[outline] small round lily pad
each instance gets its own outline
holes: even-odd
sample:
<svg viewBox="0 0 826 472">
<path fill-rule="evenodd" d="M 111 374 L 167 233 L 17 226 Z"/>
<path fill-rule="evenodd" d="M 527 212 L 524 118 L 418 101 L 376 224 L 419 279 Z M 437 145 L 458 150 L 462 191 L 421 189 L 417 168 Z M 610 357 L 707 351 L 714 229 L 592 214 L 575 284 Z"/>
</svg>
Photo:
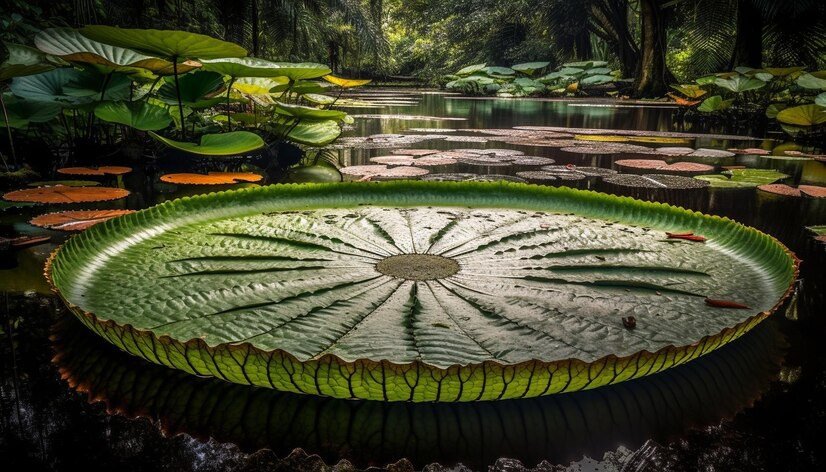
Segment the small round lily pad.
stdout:
<svg viewBox="0 0 826 472">
<path fill-rule="evenodd" d="M 19 190 L 6 193 L 3 197 L 7 201 L 53 204 L 66 204 L 115 200 L 127 197 L 131 193 L 127 190 L 118 188 L 104 187 L 80 187 L 54 186 L 52 187 L 44 187 Z"/>
<path fill-rule="evenodd" d="M 160 177 L 160 181 L 180 185 L 226 185 L 240 183 L 254 183 L 262 180 L 263 176 L 259 174 L 247 172 L 209 172 L 208 174 L 184 173 L 167 174 Z"/>
<path fill-rule="evenodd" d="M 353 176 L 362 178 L 366 180 L 379 179 L 401 179 L 417 177 L 428 174 L 429 170 L 411 166 L 390 167 L 383 165 L 359 165 L 341 168 L 340 172 L 345 175 Z"/>
<path fill-rule="evenodd" d="M 91 176 L 102 176 L 111 175 L 115 176 L 128 174 L 132 171 L 132 167 L 120 166 L 103 166 L 99 167 L 71 167 L 58 169 L 57 172 L 61 174 L 68 175 Z"/>
<path fill-rule="evenodd" d="M 428 181 L 453 182 L 475 181 L 473 182 L 487 182 L 504 181 L 525 183 L 526 180 L 515 176 L 499 174 L 484 174 L 462 173 L 437 173 L 424 176 L 419 180 Z"/>
<path fill-rule="evenodd" d="M 705 188 L 709 186 L 708 182 L 688 177 L 659 174 L 642 175 L 624 174 L 616 174 L 616 175 L 605 177 L 604 182 L 623 187 L 662 189 L 677 189 L 684 190 Z"/>
<path fill-rule="evenodd" d="M 624 169 L 639 170 L 649 170 L 667 174 L 673 173 L 678 174 L 691 175 L 702 174 L 714 171 L 714 167 L 710 165 L 691 162 L 680 162 L 669 164 L 665 161 L 653 159 L 625 159 L 614 162 L 617 166 Z"/>
</svg>

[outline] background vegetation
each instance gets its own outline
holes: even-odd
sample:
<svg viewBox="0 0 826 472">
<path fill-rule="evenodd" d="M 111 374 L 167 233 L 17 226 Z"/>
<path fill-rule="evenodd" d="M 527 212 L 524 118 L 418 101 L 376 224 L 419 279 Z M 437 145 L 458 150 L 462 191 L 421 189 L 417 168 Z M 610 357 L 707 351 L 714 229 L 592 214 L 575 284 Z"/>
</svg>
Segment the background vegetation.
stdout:
<svg viewBox="0 0 826 472">
<path fill-rule="evenodd" d="M 102 24 L 147 28 L 187 29 L 235 42 L 247 48 L 252 55 L 288 61 L 316 61 L 329 64 L 335 72 L 359 76 L 408 76 L 431 81 L 473 63 L 504 65 L 533 61 L 550 61 L 552 68 L 571 60 L 605 60 L 625 77 L 635 77 L 634 93 L 643 96 L 661 96 L 669 84 L 737 66 L 803 66 L 812 71 L 826 68 L 826 1 L 813 0 L 429 0 L 77 0 L 62 2 L 9 0 L 3 8 L 20 15 L 3 14 L 3 39 L 25 42 L 15 35 L 30 37 L 29 28 Z"/>
</svg>

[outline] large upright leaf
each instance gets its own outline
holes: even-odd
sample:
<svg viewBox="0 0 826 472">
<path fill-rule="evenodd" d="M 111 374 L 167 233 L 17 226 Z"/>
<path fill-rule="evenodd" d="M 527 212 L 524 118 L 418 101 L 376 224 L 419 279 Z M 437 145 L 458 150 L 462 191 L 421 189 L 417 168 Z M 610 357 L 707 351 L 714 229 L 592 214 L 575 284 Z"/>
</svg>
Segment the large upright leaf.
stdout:
<svg viewBox="0 0 826 472">
<path fill-rule="evenodd" d="M 270 128 L 277 134 L 293 142 L 311 146 L 325 146 L 331 143 L 337 139 L 342 131 L 338 123 L 334 120 L 313 120 L 311 121 L 301 121 L 296 124 L 291 122 L 285 123 L 274 121 L 268 124 Z"/>
<path fill-rule="evenodd" d="M 136 51 L 99 42 L 82 35 L 79 31 L 71 28 L 51 28 L 39 32 L 34 39 L 35 45 L 43 52 L 57 56 L 71 62 L 93 65 L 106 71 L 130 71 L 135 68 L 148 70 L 158 75 L 168 75 L 173 73 L 173 64 L 167 60 L 142 54 Z M 187 61 L 178 65 L 178 73 L 184 73 L 198 67 L 198 63 Z"/>
<path fill-rule="evenodd" d="M 483 63 L 467 66 L 457 71 L 455 75 L 460 76 L 466 76 L 481 71 L 487 67 L 487 64 Z"/>
<path fill-rule="evenodd" d="M 822 90 L 826 90 L 826 79 L 817 77 L 816 75 L 808 74 L 804 74 L 797 78 L 796 82 L 799 86 L 807 89 Z"/>
<path fill-rule="evenodd" d="M 718 78 L 715 80 L 715 84 L 720 87 L 736 93 L 741 93 L 747 91 L 759 89 L 765 86 L 766 82 L 757 78 L 746 77 L 741 75 L 730 78 Z"/>
<path fill-rule="evenodd" d="M 254 133 L 246 131 L 238 131 L 216 134 L 207 134 L 202 136 L 199 144 L 177 141 L 164 137 L 150 131 L 150 135 L 159 141 L 172 148 L 189 153 L 208 156 L 232 156 L 243 155 L 261 148 L 265 146 L 265 143 L 261 137 Z"/>
<path fill-rule="evenodd" d="M 86 100 L 68 95 L 64 91 L 64 87 L 74 80 L 79 78 L 81 74 L 79 70 L 68 68 L 61 68 L 52 70 L 35 75 L 15 78 L 10 85 L 10 89 L 14 95 L 25 99 L 44 102 L 62 102 L 68 104 L 76 104 L 85 102 Z"/>
<path fill-rule="evenodd" d="M 274 186 L 181 199 L 98 225 L 69 241 L 52 259 L 48 275 L 73 312 L 88 326 L 120 348 L 151 361 L 196 374 L 301 393 L 389 401 L 469 401 L 528 397 L 593 388 L 643 376 L 692 360 L 742 335 L 768 316 L 788 294 L 796 276 L 797 261 L 774 238 L 733 222 L 673 207 L 569 189 L 498 183 L 409 182 Z M 686 240 L 686 235 L 702 236 L 708 243 Z"/>
<path fill-rule="evenodd" d="M 54 69 L 55 66 L 47 61 L 46 55 L 36 49 L 27 46 L 11 43 L 4 43 L 8 56 L 0 64 L 0 83 L 9 79 L 37 74 Z"/>
<path fill-rule="evenodd" d="M 97 105 L 94 111 L 95 115 L 100 119 L 104 121 L 126 125 L 133 128 L 144 131 L 154 131 L 163 129 L 169 126 L 173 121 L 168 110 L 164 107 L 152 104 L 141 100 L 142 101 L 130 102 L 120 101 L 116 102 L 110 101 L 101 103 Z"/>
<path fill-rule="evenodd" d="M 785 124 L 809 127 L 826 123 L 826 108 L 820 106 L 816 104 L 804 105 L 786 108 L 782 110 L 776 115 L 776 119 L 780 122 Z"/>
<path fill-rule="evenodd" d="M 10 128 L 16 128 L 20 129 L 25 128 L 31 123 L 42 123 L 47 122 L 55 118 L 61 112 L 61 106 L 56 103 L 46 103 L 18 98 L 10 94 L 4 94 L 4 102 L 8 116 L 9 124 Z M 0 127 L 5 127 L 5 121 L 0 118 Z"/>
<path fill-rule="evenodd" d="M 217 72 L 205 71 L 196 71 L 179 77 L 178 82 L 180 89 L 180 98 L 183 105 L 192 108 L 208 108 L 226 99 L 217 95 L 222 89 L 224 85 L 223 75 Z M 178 105 L 178 96 L 174 80 L 167 78 L 164 83 L 158 90 L 157 95 L 160 100 L 171 105 Z"/>
<path fill-rule="evenodd" d="M 243 57 L 247 55 L 247 51 L 237 44 L 213 38 L 209 36 L 184 31 L 172 30 L 140 29 L 127 29 L 109 26 L 95 25 L 82 28 L 80 32 L 83 36 L 99 42 L 125 48 L 133 49 L 137 51 L 171 60 L 194 59 L 214 59 L 228 57 Z"/>
<path fill-rule="evenodd" d="M 722 111 L 728 109 L 733 104 L 733 99 L 725 100 L 719 95 L 715 95 L 706 99 L 698 106 L 697 110 L 701 112 L 708 113 L 712 113 Z"/>
<path fill-rule="evenodd" d="M 369 79 L 348 79 L 335 76 L 329 74 L 321 77 L 326 81 L 338 86 L 342 88 L 353 88 L 363 86 L 368 84 L 372 81 Z"/>
<path fill-rule="evenodd" d="M 536 62 L 522 63 L 514 65 L 510 68 L 512 69 L 530 76 L 534 74 L 538 71 L 548 66 L 550 62 L 544 61 L 542 62 Z"/>
<path fill-rule="evenodd" d="M 288 77 L 291 81 L 306 80 L 320 78 L 331 73 L 331 69 L 326 65 L 315 63 L 299 63 L 277 62 L 276 64 L 282 73 L 280 75 Z"/>
<path fill-rule="evenodd" d="M 276 63 L 258 58 L 248 57 L 235 58 L 229 57 L 230 58 L 204 59 L 200 61 L 204 70 L 216 72 L 233 78 L 248 77 L 277 77 L 286 75 L 281 70 L 281 66 Z"/>
<path fill-rule="evenodd" d="M 322 120 L 326 120 L 330 119 L 335 120 L 343 120 L 347 115 L 347 113 L 339 110 L 334 110 L 322 109 L 311 107 L 281 103 L 277 103 L 275 107 L 275 112 L 280 115 L 300 119 Z"/>
</svg>

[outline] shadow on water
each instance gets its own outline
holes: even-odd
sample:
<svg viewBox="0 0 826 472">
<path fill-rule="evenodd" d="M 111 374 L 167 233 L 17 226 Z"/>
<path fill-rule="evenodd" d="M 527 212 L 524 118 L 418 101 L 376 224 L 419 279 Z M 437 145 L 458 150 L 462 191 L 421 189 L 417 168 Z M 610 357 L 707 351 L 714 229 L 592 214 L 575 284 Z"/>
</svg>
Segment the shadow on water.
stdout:
<svg viewBox="0 0 826 472">
<path fill-rule="evenodd" d="M 271 449 L 281 457 L 298 447 L 334 463 L 343 458 L 358 466 L 383 465 L 406 457 L 419 467 L 436 461 L 445 465 L 460 463 L 476 468 L 486 467 L 500 457 L 519 457 L 526 465 L 548 460 L 554 463 L 567 463 L 585 456 L 598 457 L 620 444 L 633 449 L 650 439 L 669 439 L 692 427 L 703 426 L 730 417 L 757 399 L 779 373 L 785 343 L 774 322 L 767 322 L 736 341 L 696 361 L 647 378 L 584 392 L 513 401 L 448 404 L 417 404 L 327 399 L 235 385 L 211 379 L 203 379 L 147 363 L 128 355 L 101 341 L 70 316 L 56 322 L 53 331 L 56 367 L 70 386 L 95 401 L 103 401 L 110 413 L 154 419 L 166 434 L 186 433 L 195 437 L 235 443 L 245 450 Z"/>
</svg>

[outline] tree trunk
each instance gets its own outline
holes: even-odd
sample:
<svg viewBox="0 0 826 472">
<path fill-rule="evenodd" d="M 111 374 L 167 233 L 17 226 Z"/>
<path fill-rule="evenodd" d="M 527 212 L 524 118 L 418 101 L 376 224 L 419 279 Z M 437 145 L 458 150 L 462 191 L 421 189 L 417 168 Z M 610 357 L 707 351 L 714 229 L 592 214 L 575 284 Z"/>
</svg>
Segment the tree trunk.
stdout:
<svg viewBox="0 0 826 472">
<path fill-rule="evenodd" d="M 258 0 L 252 0 L 251 7 L 251 18 L 252 52 L 252 56 L 259 56 L 259 19 Z"/>
<path fill-rule="evenodd" d="M 629 5 L 627 0 L 602 0 L 592 4 L 591 11 L 592 20 L 595 24 L 595 33 L 608 43 L 618 57 L 623 78 L 633 77 L 636 73 L 639 59 L 639 50 L 634 38 L 631 34 L 628 24 Z"/>
<path fill-rule="evenodd" d="M 758 68 L 762 67 L 762 50 L 763 46 L 762 37 L 763 24 L 762 20 L 762 16 L 758 8 L 754 5 L 753 0 L 738 0 L 737 9 L 737 14 L 736 37 L 729 69 L 733 69 L 738 66 L 745 66 L 754 68 Z"/>
<path fill-rule="evenodd" d="M 585 60 L 589 60 L 593 58 L 593 53 L 590 38 L 590 32 L 587 27 L 583 27 L 577 32 L 574 45 L 575 49 L 575 54 L 578 59 Z"/>
<path fill-rule="evenodd" d="M 669 83 L 674 80 L 666 64 L 666 56 L 667 38 L 663 13 L 657 0 L 640 0 L 641 54 L 634 84 L 634 94 L 639 97 L 660 97 L 667 91 Z"/>
</svg>

